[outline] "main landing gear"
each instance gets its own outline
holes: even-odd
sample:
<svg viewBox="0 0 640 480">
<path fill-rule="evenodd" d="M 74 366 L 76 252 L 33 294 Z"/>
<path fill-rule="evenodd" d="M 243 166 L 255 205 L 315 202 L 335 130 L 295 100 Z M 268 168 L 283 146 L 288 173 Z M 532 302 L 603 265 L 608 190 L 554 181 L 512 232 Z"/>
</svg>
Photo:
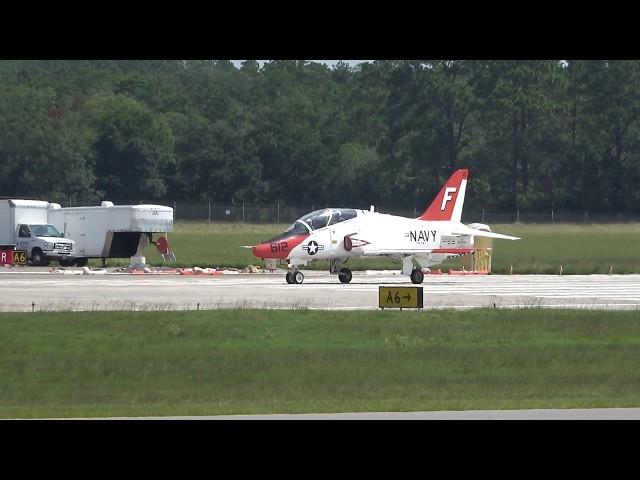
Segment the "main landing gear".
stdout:
<svg viewBox="0 0 640 480">
<path fill-rule="evenodd" d="M 301 271 L 297 270 L 293 270 L 286 273 L 286 280 L 288 284 L 302 284 L 304 280 L 304 275 Z"/>
<path fill-rule="evenodd" d="M 422 283 L 424 278 L 424 274 L 421 269 L 413 269 L 410 275 L 410 276 L 412 283 L 416 284 L 420 284 Z"/>
<path fill-rule="evenodd" d="M 402 258 L 402 274 L 409 276 L 413 284 L 421 284 L 424 279 L 424 274 L 420 265 L 414 264 L 414 258 L 413 256 L 406 256 Z M 415 263 L 419 263 L 417 260 Z"/>
<path fill-rule="evenodd" d="M 340 282 L 344 284 L 350 283 L 352 279 L 352 273 L 350 269 L 343 267 L 344 263 L 349 259 L 341 258 L 334 258 L 330 260 L 330 274 L 337 274 Z"/>
<path fill-rule="evenodd" d="M 338 275 L 339 281 L 344 284 L 346 284 L 350 282 L 352 278 L 352 272 L 347 268 L 343 268 L 339 271 Z"/>
</svg>

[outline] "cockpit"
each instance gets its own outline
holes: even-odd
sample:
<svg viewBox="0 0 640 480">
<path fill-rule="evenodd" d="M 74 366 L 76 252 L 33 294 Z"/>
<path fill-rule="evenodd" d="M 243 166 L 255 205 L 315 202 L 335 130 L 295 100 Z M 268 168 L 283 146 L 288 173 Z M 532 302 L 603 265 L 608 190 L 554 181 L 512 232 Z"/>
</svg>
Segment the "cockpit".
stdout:
<svg viewBox="0 0 640 480">
<path fill-rule="evenodd" d="M 290 228 L 298 228 L 302 227 L 307 229 L 306 234 L 316 230 L 345 221 L 357 217 L 357 212 L 353 209 L 346 209 L 328 208 L 321 210 L 317 210 L 302 217 L 293 224 Z"/>
<path fill-rule="evenodd" d="M 327 209 L 317 210 L 302 217 L 295 222 L 282 233 L 273 239 L 269 240 L 271 242 L 295 235 L 306 235 L 316 230 L 348 220 L 357 217 L 357 210 L 351 209 L 325 208 Z"/>
</svg>

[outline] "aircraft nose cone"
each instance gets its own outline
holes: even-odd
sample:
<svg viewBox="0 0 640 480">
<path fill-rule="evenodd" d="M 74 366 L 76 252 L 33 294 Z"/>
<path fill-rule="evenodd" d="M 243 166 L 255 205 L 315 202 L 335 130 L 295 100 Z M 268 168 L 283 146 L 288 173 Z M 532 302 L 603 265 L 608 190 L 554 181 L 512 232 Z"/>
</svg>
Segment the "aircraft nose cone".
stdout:
<svg viewBox="0 0 640 480">
<path fill-rule="evenodd" d="M 268 258 L 270 253 L 270 248 L 268 244 L 261 243 L 263 244 L 259 244 L 252 247 L 252 253 L 255 257 L 260 258 Z"/>
<path fill-rule="evenodd" d="M 293 235 L 295 236 L 282 237 L 278 237 L 275 239 L 261 243 L 252 247 L 252 252 L 255 257 L 263 259 L 285 259 L 292 253 L 293 249 L 303 241 L 309 235 Z"/>
</svg>

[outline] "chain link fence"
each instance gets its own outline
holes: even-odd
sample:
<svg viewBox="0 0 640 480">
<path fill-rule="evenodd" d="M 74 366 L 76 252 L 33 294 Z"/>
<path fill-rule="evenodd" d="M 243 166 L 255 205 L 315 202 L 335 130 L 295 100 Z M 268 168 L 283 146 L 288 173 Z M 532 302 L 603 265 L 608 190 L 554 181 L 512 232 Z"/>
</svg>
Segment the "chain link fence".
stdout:
<svg viewBox="0 0 640 480">
<path fill-rule="evenodd" d="M 287 206 L 279 204 L 265 205 L 233 204 L 217 204 L 209 202 L 193 203 L 174 201 L 150 201 L 128 200 L 113 202 L 116 205 L 155 204 L 173 207 L 174 211 L 174 221 L 191 221 L 245 223 L 266 223 L 289 224 L 310 212 L 319 209 L 336 206 L 330 205 Z M 469 207 L 463 212 L 462 219 L 463 223 L 512 224 L 522 223 L 529 224 L 574 223 L 578 224 L 593 223 L 623 223 L 640 222 L 640 213 L 592 213 L 584 211 L 558 211 L 550 210 L 546 212 L 523 212 L 519 210 L 512 212 L 493 212 L 481 209 L 476 211 Z M 375 206 L 375 212 L 415 218 L 423 212 L 424 208 L 402 209 L 387 208 Z M 86 206 L 99 205 L 99 202 L 84 202 L 70 199 L 61 206 Z M 369 206 L 356 206 L 352 208 L 368 210 Z"/>
<path fill-rule="evenodd" d="M 328 207 L 325 205 L 310 205 L 306 207 L 290 207 L 277 204 L 258 206 L 244 204 L 239 205 L 195 204 L 176 202 L 162 204 L 174 207 L 174 220 L 179 221 L 189 221 L 265 223 L 290 224 L 311 211 Z M 477 211 L 464 211 L 461 220 L 465 223 L 506 224 L 515 223 L 539 223 L 543 224 L 558 223 L 621 223 L 640 222 L 640 214 L 617 213 L 613 214 L 603 214 L 580 211 L 568 212 L 521 212 L 517 210 L 513 212 L 491 212 L 483 210 Z M 376 207 L 377 212 L 414 218 L 420 215 L 424 209 L 387 209 L 383 207 Z"/>
</svg>

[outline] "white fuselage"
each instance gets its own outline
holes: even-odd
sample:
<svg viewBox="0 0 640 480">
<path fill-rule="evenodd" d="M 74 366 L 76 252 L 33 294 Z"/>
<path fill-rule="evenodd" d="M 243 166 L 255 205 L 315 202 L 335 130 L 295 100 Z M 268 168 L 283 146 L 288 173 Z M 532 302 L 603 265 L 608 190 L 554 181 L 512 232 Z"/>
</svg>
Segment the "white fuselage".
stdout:
<svg viewBox="0 0 640 480">
<path fill-rule="evenodd" d="M 326 259 L 377 256 L 415 256 L 423 266 L 440 263 L 453 254 L 437 251 L 473 247 L 473 237 L 465 235 L 452 235 L 452 229 L 459 222 L 441 221 L 426 221 L 357 209 L 357 217 L 312 231 L 307 238 L 291 250 L 289 257 L 292 264 L 304 264 L 308 261 Z M 351 242 L 345 241 L 345 237 L 349 237 Z"/>
</svg>

